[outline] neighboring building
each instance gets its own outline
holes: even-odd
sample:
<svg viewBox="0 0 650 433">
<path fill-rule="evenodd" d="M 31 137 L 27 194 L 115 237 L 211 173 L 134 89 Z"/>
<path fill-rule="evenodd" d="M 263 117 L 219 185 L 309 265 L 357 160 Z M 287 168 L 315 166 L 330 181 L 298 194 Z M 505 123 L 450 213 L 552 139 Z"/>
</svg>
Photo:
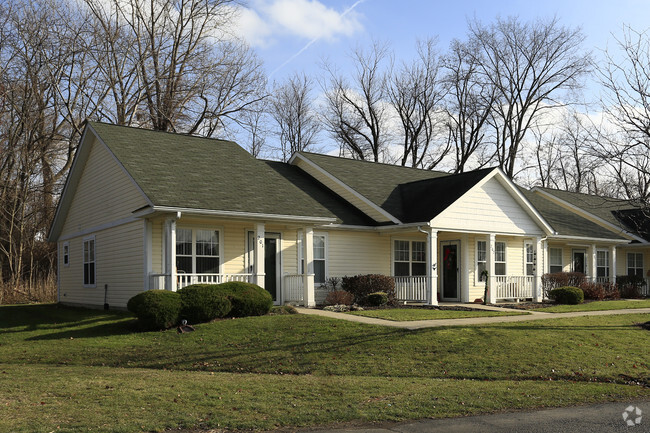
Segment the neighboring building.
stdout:
<svg viewBox="0 0 650 433">
<path fill-rule="evenodd" d="M 436 304 L 440 301 L 470 302 L 483 296 L 482 270 L 488 270 L 490 281 L 489 301 L 526 298 L 541 299 L 540 280 L 544 272 L 579 270 L 595 281 L 614 280 L 616 275 L 635 274 L 645 276 L 650 267 L 647 219 L 640 210 L 623 201 L 537 188 L 530 191 L 519 188 L 498 169 L 485 169 L 456 175 L 300 152 L 287 163 L 257 160 L 232 142 L 89 122 L 86 126 L 51 229 L 50 240 L 58 244 L 59 301 L 68 304 L 125 306 L 129 298 L 141 291 L 156 288 L 174 290 L 195 282 L 251 281 L 269 290 L 277 303 L 293 302 L 311 306 L 323 301 L 328 289 L 323 286 L 329 277 L 374 273 L 394 276 L 399 299 Z"/>
</svg>

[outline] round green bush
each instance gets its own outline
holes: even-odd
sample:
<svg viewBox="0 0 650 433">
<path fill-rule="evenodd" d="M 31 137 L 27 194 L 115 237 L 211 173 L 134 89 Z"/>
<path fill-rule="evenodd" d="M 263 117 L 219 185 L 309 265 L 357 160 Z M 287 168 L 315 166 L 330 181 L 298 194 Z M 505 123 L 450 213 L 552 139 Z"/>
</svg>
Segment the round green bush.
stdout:
<svg viewBox="0 0 650 433">
<path fill-rule="evenodd" d="M 568 304 L 572 305 L 579 304 L 584 302 L 584 294 L 582 290 L 576 287 L 567 286 L 553 289 L 549 292 L 549 298 L 550 298 L 561 304 Z"/>
<path fill-rule="evenodd" d="M 215 286 L 219 291 L 228 298 L 232 305 L 229 316 L 234 317 L 259 316 L 268 314 L 273 305 L 273 301 L 269 292 L 254 284 L 242 282 L 227 282 Z"/>
<path fill-rule="evenodd" d="M 188 286 L 178 291 L 181 298 L 181 302 L 180 319 L 184 319 L 193 324 L 196 323 L 208 322 L 214 319 L 225 317 L 230 311 L 232 306 L 230 301 L 219 289 L 217 285 L 209 284 L 197 284 Z"/>
<path fill-rule="evenodd" d="M 129 299 L 126 309 L 135 314 L 138 319 L 138 326 L 144 330 L 154 330 L 167 329 L 177 324 L 181 307 L 181 298 L 178 293 L 164 290 L 151 290 L 142 292 Z"/>
<path fill-rule="evenodd" d="M 373 292 L 375 293 L 370 293 L 365 299 L 365 303 L 369 306 L 380 306 L 384 305 L 388 303 L 388 295 L 384 292 Z"/>
</svg>

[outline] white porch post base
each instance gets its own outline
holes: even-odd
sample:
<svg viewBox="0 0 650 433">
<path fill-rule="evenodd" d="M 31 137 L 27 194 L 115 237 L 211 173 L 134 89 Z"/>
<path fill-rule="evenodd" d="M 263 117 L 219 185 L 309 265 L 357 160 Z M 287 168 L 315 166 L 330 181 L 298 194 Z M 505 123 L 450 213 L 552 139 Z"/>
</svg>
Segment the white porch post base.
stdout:
<svg viewBox="0 0 650 433">
<path fill-rule="evenodd" d="M 610 281 L 612 284 L 616 284 L 616 267 L 617 265 L 616 246 L 610 246 Z"/>
<path fill-rule="evenodd" d="M 315 299 L 315 291 L 314 274 L 303 274 L 303 285 L 304 289 L 303 300 L 303 306 L 311 308 L 316 306 Z"/>
</svg>

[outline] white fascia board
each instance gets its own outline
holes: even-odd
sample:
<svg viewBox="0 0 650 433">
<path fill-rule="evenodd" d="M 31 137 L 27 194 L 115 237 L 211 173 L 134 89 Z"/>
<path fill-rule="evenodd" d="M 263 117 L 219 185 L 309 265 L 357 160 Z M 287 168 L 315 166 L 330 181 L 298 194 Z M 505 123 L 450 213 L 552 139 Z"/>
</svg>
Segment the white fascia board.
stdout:
<svg viewBox="0 0 650 433">
<path fill-rule="evenodd" d="M 587 217 L 588 219 L 592 219 L 599 224 L 603 225 L 604 227 L 617 233 L 620 233 L 625 236 L 644 244 L 649 243 L 644 239 L 639 237 L 628 231 L 586 211 L 583 209 L 557 197 L 557 196 L 542 190 L 536 187 L 532 189 L 533 192 L 538 193 L 557 204 L 570 210 L 579 215 Z"/>
<path fill-rule="evenodd" d="M 334 223 L 336 218 L 324 217 L 300 216 L 288 215 L 272 214 L 232 211 L 201 209 L 184 208 L 180 207 L 158 206 L 152 206 L 152 212 L 145 212 L 142 216 L 150 214 L 154 212 L 169 212 L 195 215 L 216 216 L 227 218 L 245 219 L 254 220 L 268 220 L 320 224 Z"/>
<path fill-rule="evenodd" d="M 295 153 L 288 162 L 293 165 L 296 159 L 302 161 L 307 165 L 325 176 L 337 185 L 353 195 L 366 205 L 370 207 L 395 224 L 402 224 L 402 222 L 391 214 L 386 211 L 346 184 L 321 167 L 299 153 Z"/>
</svg>

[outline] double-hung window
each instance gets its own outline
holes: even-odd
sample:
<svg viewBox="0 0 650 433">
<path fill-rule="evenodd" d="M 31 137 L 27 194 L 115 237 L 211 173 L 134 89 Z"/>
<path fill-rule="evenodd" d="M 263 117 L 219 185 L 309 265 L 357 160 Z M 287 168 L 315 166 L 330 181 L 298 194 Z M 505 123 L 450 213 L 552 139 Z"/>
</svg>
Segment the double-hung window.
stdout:
<svg viewBox="0 0 650 433">
<path fill-rule="evenodd" d="M 420 241 L 394 240 L 394 276 L 422 276 L 426 275 L 426 242 Z"/>
<path fill-rule="evenodd" d="M 643 277 L 643 253 L 627 253 L 627 274 L 630 276 L 636 276 Z"/>
<path fill-rule="evenodd" d="M 95 237 L 83 239 L 83 285 L 87 287 L 94 287 L 96 284 L 96 273 L 95 246 Z"/>
<path fill-rule="evenodd" d="M 326 280 L 327 268 L 327 236 L 324 234 L 313 234 L 313 260 L 314 282 L 317 284 L 324 284 Z M 300 234 L 298 241 L 298 253 L 300 269 L 300 273 L 304 273 L 304 263 L 303 250 L 304 234 Z"/>
<path fill-rule="evenodd" d="M 69 242 L 64 242 L 62 246 L 62 257 L 63 265 L 65 266 L 69 266 Z"/>
<path fill-rule="evenodd" d="M 609 266 L 609 251 L 605 250 L 597 250 L 596 255 L 597 253 L 596 262 L 597 262 L 596 273 L 598 279 L 605 279 L 610 276 L 609 271 L 610 271 Z"/>
<path fill-rule="evenodd" d="M 181 273 L 202 274 L 216 274 L 220 273 L 220 234 L 219 230 L 203 229 L 178 228 L 176 231 L 176 262 L 177 272 Z"/>
<path fill-rule="evenodd" d="M 495 275 L 506 275 L 506 242 L 495 242 L 495 253 L 494 257 L 495 271 Z"/>
<path fill-rule="evenodd" d="M 476 271 L 476 281 L 477 283 L 484 280 L 482 276 L 483 272 L 487 269 L 487 241 L 483 241 L 479 240 L 477 243 L 477 249 L 476 258 L 477 262 Z"/>
<path fill-rule="evenodd" d="M 549 248 L 549 272 L 554 273 L 563 272 L 562 254 L 562 248 Z"/>
<path fill-rule="evenodd" d="M 532 243 L 528 242 L 525 245 L 525 276 L 533 276 L 535 268 L 535 256 L 534 247 Z"/>
</svg>

